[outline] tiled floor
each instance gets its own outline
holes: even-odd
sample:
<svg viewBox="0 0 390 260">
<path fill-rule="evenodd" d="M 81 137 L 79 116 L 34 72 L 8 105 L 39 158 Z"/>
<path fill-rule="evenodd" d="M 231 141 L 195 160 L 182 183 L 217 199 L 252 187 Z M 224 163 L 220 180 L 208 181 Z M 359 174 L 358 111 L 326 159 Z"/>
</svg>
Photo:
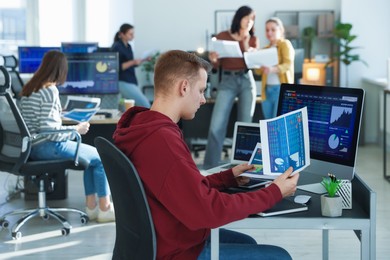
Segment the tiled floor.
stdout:
<svg viewBox="0 0 390 260">
<path fill-rule="evenodd" d="M 21 229 L 24 237 L 20 240 L 12 240 L 9 229 L 0 230 L 0 259 L 111 259 L 112 248 L 115 240 L 115 223 L 99 224 L 92 222 L 84 226 L 80 223 L 78 215 L 68 214 L 66 216 L 73 226 L 69 236 L 61 236 L 59 225 L 51 219 L 44 221 L 38 217 Z M 377 244 L 377 259 L 389 259 L 390 251 L 390 227 L 389 223 L 390 215 L 390 183 L 383 179 L 382 164 L 382 149 L 377 146 L 364 146 L 359 148 L 358 165 L 358 173 L 377 194 L 377 234 L 376 238 Z M 321 232 L 304 230 L 254 230 L 239 230 L 254 236 L 259 243 L 267 243 L 282 246 L 288 250 L 294 259 L 303 260 L 321 259 Z M 359 259 L 360 253 L 360 244 L 353 231 L 330 231 L 330 259 L 337 259 L 350 260 Z M 72 172 L 69 176 L 69 196 L 67 200 L 49 201 L 49 206 L 64 207 L 73 207 L 84 209 L 82 178 L 81 172 Z M 36 202 L 19 199 L 13 200 L 9 203 L 4 203 L 7 192 L 8 183 L 13 181 L 12 177 L 8 179 L 8 174 L 0 172 L 0 200 L 0 214 L 16 208 L 29 207 L 34 207 Z M 15 218 L 9 218 L 11 225 L 15 222 Z M 202 161 L 203 152 L 196 161 Z"/>
</svg>

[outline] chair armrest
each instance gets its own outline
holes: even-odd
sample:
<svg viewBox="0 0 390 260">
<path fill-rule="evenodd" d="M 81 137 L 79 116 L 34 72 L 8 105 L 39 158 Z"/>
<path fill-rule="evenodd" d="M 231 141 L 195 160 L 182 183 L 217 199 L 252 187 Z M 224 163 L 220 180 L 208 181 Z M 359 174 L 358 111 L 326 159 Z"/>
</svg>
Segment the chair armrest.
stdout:
<svg viewBox="0 0 390 260">
<path fill-rule="evenodd" d="M 45 136 L 53 134 L 64 133 L 72 133 L 76 136 L 76 140 L 77 144 L 75 153 L 74 158 L 75 167 L 76 165 L 77 167 L 79 163 L 78 159 L 79 155 L 79 149 L 81 142 L 81 135 L 74 129 L 62 129 L 60 130 L 53 130 L 40 132 L 31 136 L 30 139 L 30 141 L 35 139 L 41 136 Z"/>
</svg>

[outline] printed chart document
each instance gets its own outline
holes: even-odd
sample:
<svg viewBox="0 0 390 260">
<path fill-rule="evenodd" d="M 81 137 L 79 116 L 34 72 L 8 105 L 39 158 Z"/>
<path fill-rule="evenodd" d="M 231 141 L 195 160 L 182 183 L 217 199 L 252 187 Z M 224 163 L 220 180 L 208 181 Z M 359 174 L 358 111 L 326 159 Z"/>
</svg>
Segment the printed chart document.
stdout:
<svg viewBox="0 0 390 260">
<path fill-rule="evenodd" d="M 278 58 L 277 49 L 275 48 L 266 48 L 268 49 L 263 49 L 255 51 L 247 52 L 244 53 L 244 59 L 246 64 L 249 69 L 259 68 L 262 66 L 266 66 L 270 67 L 278 64 Z"/>
<path fill-rule="evenodd" d="M 239 58 L 243 57 L 241 50 L 239 46 L 239 42 L 235 41 L 217 40 L 211 42 L 212 46 L 212 50 L 218 53 L 219 58 L 228 58 L 226 57 L 233 58 Z"/>
<path fill-rule="evenodd" d="M 263 169 L 264 175 L 279 175 L 286 171 L 291 165 L 293 168 L 293 174 L 301 171 L 310 165 L 310 150 L 308 124 L 308 120 L 307 107 L 302 108 L 271 119 L 264 120 L 260 120 L 260 127 L 262 155 Z"/>
<path fill-rule="evenodd" d="M 86 122 L 90 120 L 99 110 L 99 108 L 85 109 L 79 109 L 75 108 L 77 109 L 72 109 L 71 111 L 63 113 L 62 116 L 62 117 L 79 122 Z"/>
<path fill-rule="evenodd" d="M 245 172 L 240 176 L 263 179 L 274 179 L 281 174 L 285 172 L 291 165 L 294 169 L 293 174 L 302 170 L 310 165 L 310 152 L 308 126 L 307 107 L 290 112 L 281 116 L 267 120 L 260 120 L 260 130 L 262 143 L 258 143 L 253 151 L 250 159 L 248 163 L 255 166 L 254 170 Z"/>
<path fill-rule="evenodd" d="M 260 213 L 257 214 L 264 217 L 265 217 L 278 215 L 303 211 L 304 211 L 308 210 L 308 206 L 306 204 L 302 204 L 296 203 L 288 198 L 284 198 L 279 202 L 272 207 L 272 208 Z"/>
<path fill-rule="evenodd" d="M 263 179 L 274 179 L 279 175 L 272 175 L 264 174 L 263 167 L 263 156 L 262 152 L 261 143 L 257 143 L 256 147 L 255 148 L 252 153 L 250 160 L 249 160 L 248 164 L 254 165 L 255 169 L 251 171 L 247 171 L 240 175 L 243 176 L 252 178 Z"/>
<path fill-rule="evenodd" d="M 101 100 L 100 98 L 81 97 L 75 96 L 67 96 L 67 99 L 64 107 L 64 111 L 61 117 L 79 122 L 84 122 L 89 121 L 92 117 L 94 115 L 98 112 L 100 108 L 99 108 Z"/>
<path fill-rule="evenodd" d="M 74 96 L 68 95 L 63 110 L 65 111 L 69 111 L 73 109 L 88 109 L 97 108 L 100 106 L 101 100 L 100 98 L 96 98 L 84 97 Z"/>
</svg>

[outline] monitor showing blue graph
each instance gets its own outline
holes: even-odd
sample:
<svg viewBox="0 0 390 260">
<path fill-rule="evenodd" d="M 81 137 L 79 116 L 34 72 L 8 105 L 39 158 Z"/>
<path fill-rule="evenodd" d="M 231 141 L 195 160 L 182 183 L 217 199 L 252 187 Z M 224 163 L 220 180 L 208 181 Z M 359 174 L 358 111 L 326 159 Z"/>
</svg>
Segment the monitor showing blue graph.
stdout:
<svg viewBox="0 0 390 260">
<path fill-rule="evenodd" d="M 279 99 L 278 110 L 278 114 L 283 114 L 306 106 L 308 111 L 309 132 L 310 144 L 310 153 L 311 161 L 325 162 L 328 164 L 321 164 L 321 167 L 315 169 L 315 171 L 330 171 L 330 164 L 346 166 L 354 168 L 356 160 L 364 96 L 364 90 L 355 88 L 331 87 L 293 84 L 282 84 Z M 308 167 L 314 170 L 316 162 Z M 340 174 L 346 172 L 345 167 Z M 336 174 L 336 172 L 330 172 Z"/>
<path fill-rule="evenodd" d="M 359 89 L 344 88 L 301 85 L 296 84 L 292 86 L 284 86 L 281 92 L 284 96 L 280 96 L 279 109 L 279 113 L 282 114 L 302 107 L 307 106 L 308 113 L 310 144 L 311 157 L 322 159 L 326 159 L 334 161 L 338 161 L 352 165 L 354 160 L 358 137 L 358 132 L 360 125 L 360 117 L 362 105 L 363 90 Z"/>
<path fill-rule="evenodd" d="M 99 47 L 97 42 L 62 42 L 61 45 L 61 51 L 65 53 L 90 53 L 97 52 Z"/>
<path fill-rule="evenodd" d="M 40 65 L 44 54 L 50 50 L 60 50 L 60 47 L 50 47 L 28 46 L 19 46 L 18 49 L 18 53 L 19 63 L 18 65 L 19 69 L 19 73 L 35 73 L 38 68 Z"/>
<path fill-rule="evenodd" d="M 112 53 L 70 53 L 66 54 L 68 62 L 68 73 L 66 82 L 58 88 L 61 95 L 62 94 L 115 94 L 119 92 L 118 87 L 119 60 L 118 53 L 110 52 Z"/>
</svg>

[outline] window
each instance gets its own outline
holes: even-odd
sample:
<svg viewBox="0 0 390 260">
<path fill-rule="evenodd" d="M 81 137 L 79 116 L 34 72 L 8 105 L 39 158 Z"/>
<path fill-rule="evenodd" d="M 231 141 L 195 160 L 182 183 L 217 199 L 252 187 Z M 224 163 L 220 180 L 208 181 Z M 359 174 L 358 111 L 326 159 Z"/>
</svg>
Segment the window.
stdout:
<svg viewBox="0 0 390 260">
<path fill-rule="evenodd" d="M 26 22 L 26 0 L 16 0 L 12 1 L 6 0 L 0 0 L 0 53 L 5 54 L 12 54 L 16 55 L 17 51 L 17 46 L 21 44 L 25 44 L 27 39 Z"/>
<path fill-rule="evenodd" d="M 77 38 L 74 30 L 75 26 L 78 22 L 74 14 L 73 5 L 74 1 L 64 0 L 39 0 L 39 46 L 60 46 L 62 42 L 69 42 L 73 41 Z M 81 27 L 83 25 L 78 25 Z"/>
</svg>

